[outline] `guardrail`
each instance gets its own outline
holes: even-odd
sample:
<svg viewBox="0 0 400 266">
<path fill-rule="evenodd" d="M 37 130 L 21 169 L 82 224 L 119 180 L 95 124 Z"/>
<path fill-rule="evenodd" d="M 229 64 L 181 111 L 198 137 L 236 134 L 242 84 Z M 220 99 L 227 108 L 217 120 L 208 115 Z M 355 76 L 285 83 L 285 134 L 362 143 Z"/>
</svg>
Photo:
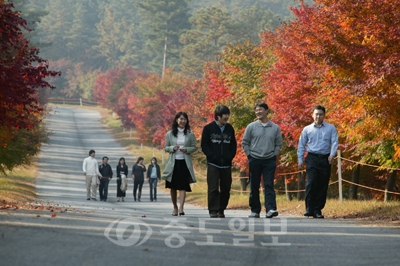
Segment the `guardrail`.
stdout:
<svg viewBox="0 0 400 266">
<path fill-rule="evenodd" d="M 59 104 L 68 104 L 72 105 L 89 106 L 96 106 L 99 104 L 96 102 L 80 98 L 48 98 L 48 102 L 50 103 Z"/>
</svg>

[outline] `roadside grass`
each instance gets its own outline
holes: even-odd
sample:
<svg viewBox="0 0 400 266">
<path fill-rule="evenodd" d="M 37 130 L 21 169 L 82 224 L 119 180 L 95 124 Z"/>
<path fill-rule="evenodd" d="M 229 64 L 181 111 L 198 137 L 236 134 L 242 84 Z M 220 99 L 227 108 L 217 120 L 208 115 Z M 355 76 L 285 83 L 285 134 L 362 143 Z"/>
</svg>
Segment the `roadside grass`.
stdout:
<svg viewBox="0 0 400 266">
<path fill-rule="evenodd" d="M 15 168 L 12 172 L 8 172 L 7 175 L 0 174 L 0 200 L 2 203 L 23 202 L 30 202 L 36 199 L 36 190 L 35 185 L 37 174 L 37 163 L 33 163 L 32 165 L 24 167 Z"/>
</svg>

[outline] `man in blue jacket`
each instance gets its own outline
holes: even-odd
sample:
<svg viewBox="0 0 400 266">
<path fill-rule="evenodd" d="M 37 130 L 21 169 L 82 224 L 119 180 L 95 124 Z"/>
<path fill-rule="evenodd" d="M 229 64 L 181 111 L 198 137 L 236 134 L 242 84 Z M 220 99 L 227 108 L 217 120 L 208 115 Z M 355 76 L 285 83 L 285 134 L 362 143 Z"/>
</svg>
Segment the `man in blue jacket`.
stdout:
<svg viewBox="0 0 400 266">
<path fill-rule="evenodd" d="M 224 105 L 221 105 L 216 107 L 214 114 L 215 121 L 208 124 L 203 128 L 201 143 L 202 152 L 207 156 L 207 173 L 208 195 L 208 209 L 211 218 L 225 218 L 224 210 L 225 210 L 228 204 L 230 196 L 230 192 L 232 181 L 232 174 L 231 169 L 232 165 L 232 161 L 236 154 L 237 144 L 233 127 L 228 122 L 230 111 L 228 107 Z"/>
</svg>

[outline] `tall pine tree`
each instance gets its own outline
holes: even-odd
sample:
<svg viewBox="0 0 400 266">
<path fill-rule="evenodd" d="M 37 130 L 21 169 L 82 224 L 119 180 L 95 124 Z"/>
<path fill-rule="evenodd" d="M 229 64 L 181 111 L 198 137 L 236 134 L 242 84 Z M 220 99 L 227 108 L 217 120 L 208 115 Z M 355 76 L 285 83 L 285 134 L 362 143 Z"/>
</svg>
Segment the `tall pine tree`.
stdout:
<svg viewBox="0 0 400 266">
<path fill-rule="evenodd" d="M 144 28 L 148 28 L 148 32 L 145 34 L 146 40 L 144 50 L 149 57 L 151 71 L 161 73 L 162 69 L 165 43 L 167 45 L 166 54 L 166 67 L 172 68 L 176 70 L 180 70 L 180 63 L 181 65 L 180 55 L 183 45 L 179 40 L 181 35 L 190 28 L 189 19 L 189 10 L 187 0 L 142 0 L 137 4 L 140 9 L 141 16 Z"/>
</svg>

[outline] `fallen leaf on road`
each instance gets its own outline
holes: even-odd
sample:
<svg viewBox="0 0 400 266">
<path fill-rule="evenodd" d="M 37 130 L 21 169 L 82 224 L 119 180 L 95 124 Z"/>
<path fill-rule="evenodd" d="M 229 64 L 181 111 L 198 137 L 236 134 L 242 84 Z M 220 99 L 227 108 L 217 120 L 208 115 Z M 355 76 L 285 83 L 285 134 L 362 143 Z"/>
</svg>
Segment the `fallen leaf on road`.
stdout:
<svg viewBox="0 0 400 266">
<path fill-rule="evenodd" d="M 56 213 L 54 213 L 50 216 L 52 217 L 56 217 Z"/>
<path fill-rule="evenodd" d="M 143 215 L 140 217 L 145 218 L 146 218 L 146 215 Z"/>
<path fill-rule="evenodd" d="M 36 217 L 40 217 L 40 215 L 36 215 Z"/>
</svg>

